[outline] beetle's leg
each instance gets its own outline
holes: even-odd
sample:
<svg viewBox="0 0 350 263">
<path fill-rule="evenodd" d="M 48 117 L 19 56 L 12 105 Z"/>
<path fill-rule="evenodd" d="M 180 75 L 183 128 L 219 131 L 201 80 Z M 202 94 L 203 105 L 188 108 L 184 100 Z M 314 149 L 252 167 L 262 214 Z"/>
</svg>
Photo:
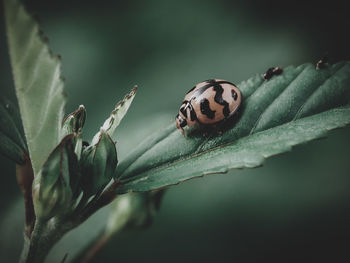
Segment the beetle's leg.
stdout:
<svg viewBox="0 0 350 263">
<path fill-rule="evenodd" d="M 218 136 L 221 136 L 223 133 L 222 129 L 217 129 L 216 131 Z"/>
<path fill-rule="evenodd" d="M 215 134 L 213 135 L 220 136 L 223 134 L 224 128 L 223 124 L 217 124 L 213 126 L 213 131 L 211 131 Z"/>
</svg>

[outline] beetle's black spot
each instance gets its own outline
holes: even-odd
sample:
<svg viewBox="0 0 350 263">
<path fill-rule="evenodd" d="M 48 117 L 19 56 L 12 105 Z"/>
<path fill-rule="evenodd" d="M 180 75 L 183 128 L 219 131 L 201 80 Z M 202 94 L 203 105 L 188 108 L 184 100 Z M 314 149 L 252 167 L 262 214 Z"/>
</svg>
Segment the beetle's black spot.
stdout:
<svg viewBox="0 0 350 263">
<path fill-rule="evenodd" d="M 196 113 L 195 112 L 193 108 L 192 109 L 192 105 L 191 104 L 190 113 L 190 117 L 191 121 L 193 121 L 197 119 Z"/>
<path fill-rule="evenodd" d="M 215 115 L 215 111 L 212 111 L 209 106 L 209 101 L 205 98 L 200 101 L 200 107 L 201 113 L 205 115 L 210 119 L 214 119 Z"/>
<path fill-rule="evenodd" d="M 187 92 L 187 94 L 188 94 L 193 91 L 196 87 L 195 85 L 194 87 Z"/>
<path fill-rule="evenodd" d="M 181 107 L 180 110 L 180 111 L 187 119 L 187 114 L 186 105 L 185 107 Z"/>
<path fill-rule="evenodd" d="M 237 93 L 232 89 L 231 90 L 232 98 L 236 101 L 238 97 Z"/>
<path fill-rule="evenodd" d="M 186 119 L 187 117 L 187 109 L 189 109 L 190 115 L 190 119 L 193 121 L 197 119 L 197 117 L 192 105 L 190 102 L 187 102 L 185 108 L 184 108 L 186 112 Z"/>
<path fill-rule="evenodd" d="M 209 88 L 214 87 L 212 86 L 223 84 L 227 84 L 235 86 L 233 83 L 226 81 L 216 81 L 213 79 L 204 81 L 209 83 L 207 84 L 202 87 L 197 89 L 193 95 L 192 94 L 191 98 L 198 97 L 203 93 Z"/>
<path fill-rule="evenodd" d="M 229 108 L 229 104 L 224 100 L 222 96 L 224 91 L 224 90 L 220 84 L 215 84 L 213 88 L 216 93 L 214 99 L 217 103 L 224 106 L 223 111 L 224 116 L 227 117 L 228 117 L 230 113 Z"/>
<path fill-rule="evenodd" d="M 189 101 L 185 100 L 182 102 L 182 104 L 179 111 L 187 118 L 187 113 L 186 109 L 188 102 Z"/>
<path fill-rule="evenodd" d="M 180 122 L 180 127 L 182 128 L 186 126 L 187 125 L 187 121 L 184 119 L 183 118 Z"/>
</svg>

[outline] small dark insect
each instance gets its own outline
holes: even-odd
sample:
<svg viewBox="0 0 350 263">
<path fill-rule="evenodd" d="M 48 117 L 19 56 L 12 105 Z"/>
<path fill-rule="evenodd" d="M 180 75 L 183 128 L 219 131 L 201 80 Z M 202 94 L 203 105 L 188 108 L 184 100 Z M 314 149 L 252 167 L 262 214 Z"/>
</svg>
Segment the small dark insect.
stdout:
<svg viewBox="0 0 350 263">
<path fill-rule="evenodd" d="M 326 64 L 328 64 L 329 60 L 327 56 L 325 56 L 321 58 L 316 64 L 316 69 L 320 69 L 325 68 Z"/>
<path fill-rule="evenodd" d="M 283 68 L 281 67 L 272 67 L 268 69 L 262 76 L 265 80 L 269 80 L 270 79 L 275 75 L 279 75 L 283 72 Z"/>
</svg>

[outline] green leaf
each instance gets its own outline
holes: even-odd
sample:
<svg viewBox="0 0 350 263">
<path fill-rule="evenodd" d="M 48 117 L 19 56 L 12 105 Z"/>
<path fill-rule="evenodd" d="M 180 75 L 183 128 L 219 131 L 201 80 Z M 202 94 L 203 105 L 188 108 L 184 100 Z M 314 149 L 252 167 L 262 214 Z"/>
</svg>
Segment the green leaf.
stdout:
<svg viewBox="0 0 350 263">
<path fill-rule="evenodd" d="M 18 0 L 5 0 L 5 9 L 6 25 L 10 55 L 10 59 L 14 78 L 15 87 L 24 129 L 34 172 L 36 175 L 54 147 L 59 143 L 59 138 L 61 123 L 64 113 L 65 97 L 63 91 L 63 82 L 61 76 L 60 63 L 60 59 L 52 55 L 44 38 L 40 33 L 38 25 L 21 4 Z"/>
<path fill-rule="evenodd" d="M 17 107 L 11 101 L 6 99 L 2 99 L 2 103 L 0 103 L 0 130 L 4 133 L 23 149 L 26 153 L 27 151 L 27 145 L 26 145 L 24 133 L 19 111 Z"/>
<path fill-rule="evenodd" d="M 86 117 L 86 111 L 84 106 L 80 105 L 77 110 L 71 113 L 63 120 L 62 125 L 61 133 L 60 137 L 63 139 L 66 136 L 70 134 L 76 134 L 74 142 L 75 150 L 74 150 L 78 160 L 80 160 L 83 147 L 82 134 L 82 129 L 84 125 Z"/>
<path fill-rule="evenodd" d="M 36 216 L 43 218 L 49 218 L 63 212 L 69 212 L 67 209 L 73 204 L 71 203 L 73 196 L 76 196 L 78 174 L 77 165 L 77 158 L 74 153 L 74 149 L 73 145 L 74 135 L 70 134 L 64 138 L 56 148 L 52 152 L 35 178 L 33 184 L 33 199 Z"/>
<path fill-rule="evenodd" d="M 4 100 L 0 105 L 0 152 L 4 155 L 18 164 L 25 164 L 25 155 L 28 155 L 28 152 L 24 137 L 24 135 L 20 121 L 20 117 L 16 107 L 10 101 Z"/>
<path fill-rule="evenodd" d="M 16 163 L 21 165 L 25 164 L 26 158 L 25 160 L 23 149 L 15 143 L 8 137 L 0 131 L 0 153 Z"/>
<path fill-rule="evenodd" d="M 103 130 L 108 133 L 109 136 L 112 137 L 116 128 L 117 128 L 127 112 L 136 94 L 137 89 L 136 85 L 130 92 L 129 94 L 125 95 L 125 96 L 122 101 L 120 101 L 116 104 L 115 109 L 111 112 L 110 117 L 106 119 L 100 130 L 100 131 Z M 94 137 L 92 140 L 91 144 L 94 145 L 98 142 L 100 135 L 101 132 L 98 132 Z"/>
<path fill-rule="evenodd" d="M 243 95 L 242 106 L 235 125 L 221 136 L 206 138 L 198 132 L 193 132 L 187 137 L 182 136 L 180 132 L 175 129 L 175 124 L 148 138 L 117 167 L 116 173 L 122 184 L 118 189 L 118 194 L 130 191 L 147 191 L 178 183 L 199 176 L 218 173 L 226 173 L 229 169 L 261 166 L 266 158 L 281 153 L 291 150 L 292 146 L 325 136 L 329 130 L 346 126 L 350 124 L 350 62 L 342 62 L 316 71 L 314 64 L 306 64 L 296 67 L 285 68 L 282 75 L 273 77 L 270 81 L 265 81 L 258 75 L 238 85 Z"/>
<path fill-rule="evenodd" d="M 82 173 L 82 180 L 81 185 L 86 195 L 89 196 L 94 195 L 98 193 L 110 182 L 113 177 L 116 166 L 118 162 L 117 158 L 117 154 L 115 144 L 107 133 L 102 130 L 99 137 L 98 142 L 94 145 L 92 145 L 83 150 L 81 161 Z"/>
</svg>

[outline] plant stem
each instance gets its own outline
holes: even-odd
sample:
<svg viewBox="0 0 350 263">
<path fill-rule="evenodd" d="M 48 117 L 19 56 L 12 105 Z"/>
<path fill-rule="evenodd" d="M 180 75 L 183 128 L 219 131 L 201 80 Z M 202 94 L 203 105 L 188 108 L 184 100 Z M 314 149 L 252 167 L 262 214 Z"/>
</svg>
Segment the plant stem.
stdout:
<svg viewBox="0 0 350 263">
<path fill-rule="evenodd" d="M 37 220 L 30 238 L 25 237 L 25 241 L 23 250 L 20 259 L 20 263 L 40 263 L 44 262 L 45 258 L 50 250 L 53 246 L 65 233 L 73 228 L 73 226 L 69 224 L 61 224 L 61 221 L 56 218 L 53 218 L 49 220 Z"/>
<path fill-rule="evenodd" d="M 98 238 L 98 240 L 88 247 L 88 250 L 84 250 L 84 252 L 87 251 L 87 253 L 82 257 L 81 261 L 78 262 L 83 263 L 90 263 L 94 260 L 96 256 L 106 244 L 107 244 L 111 237 L 111 235 L 109 235 L 103 232 Z"/>
<path fill-rule="evenodd" d="M 56 242 L 60 240 L 65 233 L 81 224 L 94 213 L 101 208 L 113 201 L 116 196 L 115 190 L 120 183 L 115 182 L 105 190 L 98 199 L 91 203 L 84 209 L 80 215 L 76 215 L 70 218 L 69 217 L 59 218 L 55 217 L 49 220 L 43 220 L 37 219 L 35 223 L 34 228 L 30 236 L 26 235 L 23 249 L 20 260 L 20 263 L 43 263 L 50 250 Z M 87 262 L 89 262 L 103 246 L 108 241 L 109 237 L 103 235 L 99 241 L 93 246 L 93 251 L 87 255 Z"/>
<path fill-rule="evenodd" d="M 116 181 L 108 187 L 100 196 L 100 197 L 92 202 L 89 203 L 78 219 L 79 223 L 82 223 L 98 210 L 103 207 L 111 203 L 117 196 L 115 189 L 120 185 L 120 182 Z"/>
<path fill-rule="evenodd" d="M 37 255 L 39 254 L 38 249 L 40 247 L 40 253 L 42 254 L 46 254 L 44 250 L 40 246 L 39 243 L 42 234 L 43 234 L 45 226 L 45 222 L 40 221 L 42 220 L 37 220 L 34 227 L 31 237 L 29 241 L 27 239 L 25 242 L 25 246 L 22 253 L 20 262 L 22 263 L 29 262 L 40 262 L 44 260 L 42 259 L 39 261 L 39 258 L 45 257 L 42 255 Z"/>
<path fill-rule="evenodd" d="M 16 165 L 16 174 L 17 182 L 22 192 L 24 198 L 25 208 L 25 233 L 28 238 L 30 238 L 31 232 L 33 231 L 35 220 L 35 215 L 32 197 L 32 183 L 34 178 L 33 171 L 30 159 L 26 154 L 25 157 L 26 161 L 24 165 Z"/>
</svg>

